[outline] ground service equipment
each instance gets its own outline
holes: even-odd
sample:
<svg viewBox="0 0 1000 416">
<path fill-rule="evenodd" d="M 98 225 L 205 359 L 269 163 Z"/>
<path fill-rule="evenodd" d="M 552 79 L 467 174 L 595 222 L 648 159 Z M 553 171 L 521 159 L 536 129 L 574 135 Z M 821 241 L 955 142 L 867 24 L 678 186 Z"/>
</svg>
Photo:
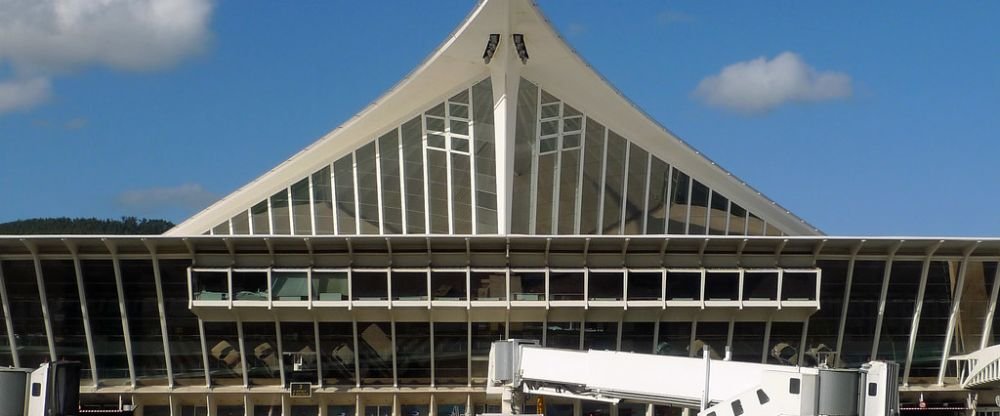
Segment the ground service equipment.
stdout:
<svg viewBox="0 0 1000 416">
<path fill-rule="evenodd" d="M 0 416 L 77 416 L 79 412 L 79 394 L 80 366 L 78 362 L 59 361 L 50 363 L 44 363 L 38 368 L 34 370 L 22 368 L 0 368 Z"/>
<path fill-rule="evenodd" d="M 490 350 L 487 394 L 501 394 L 503 414 L 520 414 L 526 394 L 601 401 L 617 404 L 623 400 L 696 409 L 699 416 L 899 416 L 897 363 L 872 361 L 857 369 L 810 368 L 710 359 L 707 347 L 700 358 L 607 351 L 576 351 L 541 347 L 533 340 L 494 341 Z"/>
</svg>

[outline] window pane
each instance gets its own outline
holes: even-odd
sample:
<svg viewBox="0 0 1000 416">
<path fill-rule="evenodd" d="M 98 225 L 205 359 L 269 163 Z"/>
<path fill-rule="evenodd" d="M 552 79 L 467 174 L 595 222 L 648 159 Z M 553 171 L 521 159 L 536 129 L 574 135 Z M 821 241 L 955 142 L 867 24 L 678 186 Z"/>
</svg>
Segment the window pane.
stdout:
<svg viewBox="0 0 1000 416">
<path fill-rule="evenodd" d="M 333 210 L 333 195 L 331 185 L 331 176 L 330 167 L 327 166 L 312 175 L 313 195 L 313 209 L 315 217 L 315 233 L 320 235 L 333 234 L 334 229 L 333 226 L 334 217 Z"/>
<path fill-rule="evenodd" d="M 923 302 L 910 373 L 911 378 L 927 377 L 935 382 L 939 372 L 942 353 L 948 331 L 947 330 L 954 290 L 953 284 L 957 281 L 959 262 L 933 261 L 930 265 Z"/>
<path fill-rule="evenodd" d="M 586 322 L 584 334 L 584 350 L 602 350 L 615 351 L 617 348 L 617 322 Z"/>
<path fill-rule="evenodd" d="M 598 224 L 601 205 L 600 197 L 603 186 L 603 176 L 602 167 L 604 158 L 605 132 L 604 127 L 592 119 L 588 118 L 586 124 L 585 149 L 582 183 L 581 188 L 581 207 L 580 234 L 598 234 Z"/>
<path fill-rule="evenodd" d="M 709 203 L 709 188 L 696 180 L 692 180 L 690 216 L 690 221 L 688 233 L 694 235 L 707 234 L 707 218 Z"/>
<path fill-rule="evenodd" d="M 916 296 L 919 290 L 919 285 L 922 267 L 922 261 L 895 261 L 892 265 L 883 318 L 882 332 L 876 358 L 882 360 L 905 362 L 906 358 L 909 338 L 915 305 Z M 977 342 L 975 349 L 979 347 Z"/>
<path fill-rule="evenodd" d="M 624 187 L 626 163 L 626 150 L 628 143 L 624 138 L 609 130 L 608 135 L 605 175 L 605 180 L 601 234 L 621 234 L 622 206 L 624 199 Z"/>
<path fill-rule="evenodd" d="M 286 379 L 298 382 L 309 382 L 313 384 L 318 384 L 316 363 L 317 359 L 314 324 L 310 322 L 292 322 L 280 321 L 282 341 L 283 358 L 282 363 L 285 369 Z"/>
<path fill-rule="evenodd" d="M 379 209 L 375 143 L 371 142 L 360 148 L 354 153 L 357 161 L 358 203 L 360 225 L 359 234 L 379 234 Z"/>
<path fill-rule="evenodd" d="M 208 347 L 209 370 L 213 384 L 226 385 L 241 385 L 243 372 L 242 365 L 242 357 L 236 324 L 232 322 L 204 322 L 205 340 Z"/>
<path fill-rule="evenodd" d="M 292 185 L 291 189 L 292 201 L 292 208 L 294 228 L 294 234 L 299 235 L 312 235 L 312 220 L 309 184 L 308 177 Z"/>
<path fill-rule="evenodd" d="M 163 349 L 162 330 L 160 323 L 155 281 L 151 262 L 147 260 L 122 260 L 120 264 L 128 322 L 137 381 L 142 385 L 168 385 L 165 357 Z"/>
<path fill-rule="evenodd" d="M 77 361 L 81 363 L 81 379 L 86 380 L 91 377 L 91 372 L 86 339 L 83 324 L 79 293 L 77 289 L 75 269 L 72 260 L 47 260 L 41 262 L 44 279 L 44 284 L 54 337 L 57 341 L 55 345 L 56 353 L 59 358 Z M 0 345 L 7 345 L 5 341 L 0 341 Z"/>
<path fill-rule="evenodd" d="M 288 189 L 282 189 L 271 196 L 270 200 L 271 208 L 271 219 L 273 227 L 273 234 L 280 235 L 286 235 L 291 233 L 289 208 Z"/>
<path fill-rule="evenodd" d="M 646 234 L 662 234 L 666 233 L 667 193 L 666 195 L 668 182 L 667 178 L 669 167 L 666 163 L 655 157 L 651 157 L 650 163 L 649 182 L 648 211 L 646 217 Z"/>
<path fill-rule="evenodd" d="M 450 232 L 449 225 L 448 201 L 449 197 L 448 193 L 447 168 L 447 153 L 443 151 L 428 149 L 427 152 L 428 168 L 428 189 L 430 224 L 430 232 L 434 234 L 447 234 Z"/>
<path fill-rule="evenodd" d="M 271 322 L 243 322 L 243 329 L 245 344 L 247 351 L 247 367 L 251 385 L 280 385 L 280 357 L 278 347 L 275 324 Z"/>
<path fill-rule="evenodd" d="M 668 234 L 686 234 L 686 228 L 689 199 L 689 190 L 690 178 L 685 174 L 675 168 L 671 178 L 670 188 L 672 194 L 669 215 Z"/>
<path fill-rule="evenodd" d="M 581 322 L 548 322 L 546 328 L 546 338 L 545 347 L 576 350 L 580 349 Z"/>
<path fill-rule="evenodd" d="M 322 364 L 324 383 L 337 386 L 351 386 L 355 384 L 355 357 L 352 322 L 320 322 L 320 342 L 322 350 Z"/>
<path fill-rule="evenodd" d="M 381 176 L 381 182 L 383 221 L 384 234 L 402 234 L 402 212 L 400 182 L 399 134 L 395 129 L 379 138 L 379 160 Z"/>
<path fill-rule="evenodd" d="M 245 235 L 249 234 L 250 229 L 249 220 L 249 216 L 247 211 L 242 211 L 235 215 L 231 220 L 232 225 L 233 229 L 233 234 L 240 235 Z"/>
<path fill-rule="evenodd" d="M 472 234 L 472 206 L 471 197 L 472 193 L 470 157 L 466 155 L 451 153 L 452 182 L 451 187 L 452 202 L 453 232 L 456 234 Z"/>
<path fill-rule="evenodd" d="M 492 87 L 490 77 L 472 87 L 475 154 L 477 218 L 477 234 L 483 234 L 498 233 L 495 148 L 495 140 Z"/>
<path fill-rule="evenodd" d="M 187 269 L 190 264 L 190 260 L 161 260 L 160 265 L 168 338 L 170 344 L 171 362 L 175 382 L 179 385 L 205 385 L 205 380 L 204 364 L 198 318 L 188 308 L 188 298 Z M 92 321 L 95 313 L 90 312 Z"/>
<path fill-rule="evenodd" d="M 430 330 L 429 323 L 425 322 L 399 322 L 395 324 L 397 366 L 400 385 L 414 385 L 425 386 L 431 384 Z"/>
<path fill-rule="evenodd" d="M 729 202 L 727 198 L 713 191 L 711 194 L 711 209 L 709 212 L 709 234 L 716 235 L 726 235 L 726 225 L 728 218 L 728 208 Z"/>
<path fill-rule="evenodd" d="M 840 355 L 841 362 L 846 367 L 851 368 L 859 366 L 869 360 L 872 349 L 873 336 L 885 265 L 883 261 L 857 261 L 853 275 L 851 297 L 849 302 L 842 349 Z"/>
<path fill-rule="evenodd" d="M 554 177 L 555 172 L 556 154 L 551 153 L 539 156 L 538 161 L 537 184 L 536 193 L 535 234 L 552 234 L 552 212 Z"/>
<path fill-rule="evenodd" d="M 82 260 L 84 286 L 87 294 L 87 303 L 96 357 L 96 367 L 101 384 L 124 385 L 129 383 L 129 375 L 120 310 L 117 297 L 117 289 L 112 262 L 108 260 Z M 185 276 L 184 300 L 184 308 L 187 309 L 187 287 Z M 31 366 L 22 354 L 21 359 L 21 366 Z M 9 280 L 9 274 L 5 273 L 5 279 Z"/>
<path fill-rule="evenodd" d="M 558 211 L 555 217 L 558 224 L 558 234 L 575 234 L 575 227 L 577 222 L 576 213 L 577 192 L 580 164 L 580 149 L 574 149 L 561 152 L 561 159 L 559 169 L 559 188 Z"/>
<path fill-rule="evenodd" d="M 253 229 L 253 234 L 263 235 L 270 234 L 269 216 L 268 211 L 267 202 L 266 200 L 259 203 L 251 208 L 252 223 Z"/>
<path fill-rule="evenodd" d="M 422 130 L 420 117 L 418 116 L 403 124 L 401 128 L 404 168 L 404 179 L 406 210 L 407 233 L 423 233 L 425 229 L 424 202 L 424 174 L 423 157 Z"/>
<path fill-rule="evenodd" d="M 468 382 L 468 330 L 466 322 L 454 323 L 444 323 L 436 322 L 434 326 L 434 335 L 435 385 L 448 386 L 465 386 Z"/>
<path fill-rule="evenodd" d="M 647 172 L 649 160 L 649 156 L 647 152 L 636 145 L 631 144 L 629 154 L 627 184 L 627 197 L 625 203 L 625 224 L 624 233 L 631 235 L 644 234 L 643 222 L 645 218 L 645 212 L 647 177 Z"/>
<path fill-rule="evenodd" d="M 334 177 L 336 193 L 337 219 L 338 230 L 340 234 L 356 234 L 354 179 L 353 154 L 349 154 L 334 162 Z"/>
<path fill-rule="evenodd" d="M 536 137 L 535 132 L 536 124 L 538 89 L 535 85 L 522 78 L 520 82 L 517 105 L 514 158 L 512 207 L 511 218 L 511 232 L 517 234 L 529 234 L 530 207 L 532 199 L 531 188 L 531 176 L 533 160 L 533 150 Z"/>
<path fill-rule="evenodd" d="M 746 209 L 735 203 L 731 203 L 730 214 L 730 222 L 728 228 L 728 235 L 746 235 L 747 213 Z"/>
</svg>

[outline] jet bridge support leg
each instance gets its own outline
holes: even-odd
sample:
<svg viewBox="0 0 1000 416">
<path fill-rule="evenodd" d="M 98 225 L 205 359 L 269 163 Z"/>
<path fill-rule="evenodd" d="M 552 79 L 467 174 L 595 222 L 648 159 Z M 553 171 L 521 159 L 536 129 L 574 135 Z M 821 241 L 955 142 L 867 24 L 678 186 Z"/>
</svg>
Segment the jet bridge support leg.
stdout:
<svg viewBox="0 0 1000 416">
<path fill-rule="evenodd" d="M 501 401 L 501 412 L 506 415 L 507 414 L 515 415 L 522 414 L 523 397 L 523 393 L 512 388 L 505 388 L 502 394 Z"/>
</svg>

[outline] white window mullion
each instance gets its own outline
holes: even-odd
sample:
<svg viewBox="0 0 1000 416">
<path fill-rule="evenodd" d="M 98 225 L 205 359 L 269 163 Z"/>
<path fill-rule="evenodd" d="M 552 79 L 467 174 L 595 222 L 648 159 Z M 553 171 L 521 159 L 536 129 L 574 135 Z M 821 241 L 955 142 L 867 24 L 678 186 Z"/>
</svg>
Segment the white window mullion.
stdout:
<svg viewBox="0 0 1000 416">
<path fill-rule="evenodd" d="M 402 214 L 401 222 L 402 226 L 402 234 L 408 234 L 408 223 L 407 218 L 408 214 L 407 209 L 407 193 L 405 177 L 405 166 L 402 131 L 402 126 L 396 129 L 397 135 L 399 166 L 399 174 L 400 203 Z"/>
<path fill-rule="evenodd" d="M 574 216 L 574 234 L 580 234 L 581 230 L 582 214 L 582 198 L 584 170 L 586 159 L 586 145 L 587 117 L 581 116 L 580 147 L 580 151 L 578 171 L 577 186 L 575 197 Z"/>
<path fill-rule="evenodd" d="M 643 198 L 642 207 L 641 230 L 639 234 L 647 234 L 647 225 L 649 214 L 649 202 L 651 178 L 651 167 L 652 154 L 647 152 L 646 168 L 645 171 L 646 173 L 645 190 Z"/>
<path fill-rule="evenodd" d="M 478 234 L 478 227 L 477 182 L 476 159 L 475 155 L 477 142 L 476 143 L 475 124 L 475 114 L 473 114 L 473 92 L 470 87 L 468 90 L 469 99 L 468 114 L 469 135 L 468 139 L 469 147 L 470 168 L 471 220 L 471 226 L 472 234 Z"/>
<path fill-rule="evenodd" d="M 529 206 L 529 225 L 527 234 L 535 234 L 536 228 L 537 206 L 537 197 L 539 173 L 540 151 L 541 97 L 541 89 L 540 86 L 536 89 L 536 103 L 535 126 L 533 137 L 532 152 L 532 159 L 530 185 Z"/>
<path fill-rule="evenodd" d="M 360 195 L 359 189 L 358 170 L 358 155 L 356 151 L 352 153 L 352 174 L 354 198 L 354 212 L 356 227 L 355 234 L 361 235 L 361 215 L 359 195 Z"/>
<path fill-rule="evenodd" d="M 607 169 L 608 135 L 609 128 L 605 127 L 603 133 L 603 148 L 601 164 L 601 172 L 600 195 L 597 206 L 598 214 L 598 226 L 595 234 L 603 234 L 604 226 L 604 211 L 603 207 L 605 202 L 607 182 Z"/>
<path fill-rule="evenodd" d="M 623 168 L 623 178 L 621 192 L 621 199 L 619 207 L 620 209 L 620 213 L 619 234 L 624 234 L 625 229 L 626 213 L 628 205 L 629 189 L 628 190 L 629 182 L 629 171 L 631 160 L 631 143 L 626 140 L 625 143 L 625 162 Z"/>
<path fill-rule="evenodd" d="M 448 221 L 448 234 L 454 234 L 454 224 L 455 220 L 454 213 L 454 199 L 452 179 L 452 139 L 453 133 L 451 132 L 450 103 L 446 99 L 445 104 L 445 115 L 444 119 L 445 127 L 445 146 L 444 153 L 446 160 L 446 186 Z"/>
<path fill-rule="evenodd" d="M 425 234 L 431 234 L 430 214 L 429 191 L 429 180 L 428 153 L 430 150 L 427 145 L 427 135 L 426 116 L 422 114 L 421 117 L 421 142 L 423 162 L 423 184 L 424 208 Z"/>
<path fill-rule="evenodd" d="M 335 236 L 339 234 L 338 212 L 337 189 L 337 184 L 335 180 L 335 171 L 334 166 L 331 162 L 330 166 L 330 176 L 331 192 L 332 210 L 333 232 Z"/>
<path fill-rule="evenodd" d="M 380 137 L 375 138 L 375 159 L 374 159 L 376 170 L 376 195 L 378 203 L 378 217 L 379 225 L 378 223 L 379 234 L 385 234 L 384 227 L 384 206 L 382 194 L 383 187 L 382 183 L 380 149 Z"/>
<path fill-rule="evenodd" d="M 674 171 L 673 165 L 668 165 L 666 176 L 665 206 L 664 211 L 665 222 L 663 232 L 663 234 L 669 234 L 669 227 L 671 216 L 671 209 L 673 202 L 673 194 L 672 179 Z"/>
<path fill-rule="evenodd" d="M 286 207 L 288 220 L 289 232 L 290 235 L 296 235 L 294 216 L 293 203 L 292 193 L 291 190 L 291 185 L 285 189 L 286 197 Z"/>
<path fill-rule="evenodd" d="M 315 208 L 315 200 L 314 196 L 315 190 L 314 188 L 315 186 L 312 173 L 307 177 L 308 183 L 310 222 L 311 235 L 317 235 L 316 217 Z"/>
<path fill-rule="evenodd" d="M 558 234 L 559 207 L 560 191 L 560 182 L 561 164 L 563 153 L 563 147 L 564 133 L 563 129 L 564 119 L 564 103 L 559 101 L 559 113 L 556 141 L 556 161 L 553 170 L 552 180 L 553 184 L 552 199 L 550 218 L 549 234 Z M 539 115 L 541 111 L 539 108 Z"/>
</svg>

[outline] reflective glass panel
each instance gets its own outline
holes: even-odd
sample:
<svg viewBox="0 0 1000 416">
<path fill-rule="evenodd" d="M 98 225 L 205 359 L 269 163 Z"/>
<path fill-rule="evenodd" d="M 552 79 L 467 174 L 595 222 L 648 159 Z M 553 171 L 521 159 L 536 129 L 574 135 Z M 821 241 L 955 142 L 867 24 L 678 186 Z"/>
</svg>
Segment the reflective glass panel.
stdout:
<svg viewBox="0 0 1000 416">
<path fill-rule="evenodd" d="M 625 212 L 625 224 L 624 233 L 628 235 L 636 235 L 644 233 L 646 190 L 648 178 L 647 172 L 649 163 L 649 154 L 635 144 L 631 144 L 628 159 L 628 173 L 626 178 L 627 186 L 627 195 L 624 208 Z"/>
<path fill-rule="evenodd" d="M 671 194 L 669 212 L 668 234 L 686 234 L 686 229 L 689 200 L 690 178 L 685 174 L 675 168 L 672 175 L 670 184 Z"/>
<path fill-rule="evenodd" d="M 334 162 L 334 172 L 335 192 L 337 212 L 337 222 L 339 234 L 356 234 L 355 202 L 354 179 L 353 154 L 349 154 Z"/>
<path fill-rule="evenodd" d="M 477 224 L 476 233 L 481 234 L 493 234 L 498 232 L 496 177 L 495 140 L 492 87 L 490 77 L 472 87 L 472 94 L 474 137 L 475 178 L 477 213 L 476 211 Z"/>
<path fill-rule="evenodd" d="M 401 131 L 404 169 L 403 167 L 406 214 L 406 232 L 419 234 L 424 232 L 425 228 L 424 201 L 424 169 L 421 120 L 419 116 L 403 124 Z"/>
<path fill-rule="evenodd" d="M 626 155 L 628 143 L 624 138 L 610 130 L 608 134 L 607 151 L 605 163 L 605 181 L 601 227 L 601 234 L 621 234 L 622 211 L 625 195 Z"/>
<path fill-rule="evenodd" d="M 253 234 L 264 235 L 270 234 L 270 226 L 267 202 L 266 200 L 254 205 L 251 209 L 252 224 L 253 230 Z"/>
<path fill-rule="evenodd" d="M 243 330 L 247 359 L 248 376 L 252 385 L 280 385 L 280 369 L 281 361 L 278 347 L 275 322 L 243 322 Z"/>
<path fill-rule="evenodd" d="M 309 184 L 309 179 L 307 178 L 292 185 L 291 189 L 293 222 L 294 226 L 294 234 L 299 235 L 312 235 L 312 221 L 311 206 Z"/>
<path fill-rule="evenodd" d="M 320 235 L 333 234 L 334 230 L 333 225 L 334 218 L 333 207 L 333 192 L 331 186 L 331 176 L 330 167 L 327 166 L 312 175 L 313 197 L 313 209 L 315 217 L 315 233 Z"/>
<path fill-rule="evenodd" d="M 538 88 L 529 81 L 521 79 L 518 89 L 514 155 L 514 168 L 512 174 L 513 187 L 511 221 L 511 232 L 518 234 L 530 234 L 530 217 L 532 198 L 532 171 L 534 148 L 534 144 L 536 140 L 536 126 L 538 107 Z"/>
<path fill-rule="evenodd" d="M 605 128 L 589 117 L 586 122 L 586 129 L 584 153 L 584 165 L 582 169 L 581 192 L 580 223 L 579 230 L 580 234 L 597 234 L 599 229 L 599 219 L 602 208 L 600 197 L 604 185 L 602 169 L 603 165 L 605 145 Z"/>
<path fill-rule="evenodd" d="M 142 385 L 168 385 L 166 366 L 158 305 L 157 293 L 152 264 L 149 260 L 122 260 L 120 264 L 126 309 L 132 348 L 133 359 L 137 382 Z"/>
<path fill-rule="evenodd" d="M 692 180 L 691 199 L 690 213 L 689 216 L 690 220 L 688 231 L 689 234 L 698 235 L 707 233 L 707 218 L 709 202 L 709 188 L 696 180 Z"/>
<path fill-rule="evenodd" d="M 667 195 L 667 188 L 668 182 L 667 178 L 669 167 L 666 163 L 655 157 L 651 157 L 650 161 L 649 176 L 649 191 L 647 203 L 646 228 L 645 234 L 662 234 L 666 233 Z"/>
<path fill-rule="evenodd" d="M 356 171 L 358 187 L 358 205 L 360 221 L 359 234 L 378 234 L 380 229 L 379 216 L 378 183 L 375 141 L 360 147 L 355 153 L 357 167 Z"/>
<path fill-rule="evenodd" d="M 451 153 L 451 181 L 452 179 L 451 188 L 453 231 L 456 234 L 472 234 L 472 203 L 471 199 L 472 193 L 470 156 L 456 153 Z"/>
<path fill-rule="evenodd" d="M 402 234 L 402 207 L 401 202 L 399 140 L 397 129 L 392 131 L 380 137 L 378 145 L 381 181 L 383 224 L 385 234 Z"/>
<path fill-rule="evenodd" d="M 358 337 L 360 374 L 361 385 L 392 385 L 393 369 L 393 353 L 390 324 L 386 322 L 358 322 Z"/>
<path fill-rule="evenodd" d="M 428 322 L 396 322 L 395 327 L 397 365 L 399 385 L 416 385 L 425 386 L 431 384 L 431 362 L 430 327 Z"/>
<path fill-rule="evenodd" d="M 872 350 L 873 336 L 884 272 L 884 261 L 856 261 L 854 272 L 842 347 L 840 357 L 843 365 L 849 367 L 856 367 L 868 361 Z"/>
<path fill-rule="evenodd" d="M 270 208 L 273 234 L 280 235 L 285 235 L 290 234 L 291 228 L 290 222 L 289 205 L 288 189 L 282 189 L 270 197 Z"/>
<path fill-rule="evenodd" d="M 711 191 L 711 208 L 709 212 L 709 234 L 714 235 L 725 235 L 727 231 L 727 222 L 729 218 L 728 207 L 729 209 L 729 200 L 717 192 Z"/>
</svg>

